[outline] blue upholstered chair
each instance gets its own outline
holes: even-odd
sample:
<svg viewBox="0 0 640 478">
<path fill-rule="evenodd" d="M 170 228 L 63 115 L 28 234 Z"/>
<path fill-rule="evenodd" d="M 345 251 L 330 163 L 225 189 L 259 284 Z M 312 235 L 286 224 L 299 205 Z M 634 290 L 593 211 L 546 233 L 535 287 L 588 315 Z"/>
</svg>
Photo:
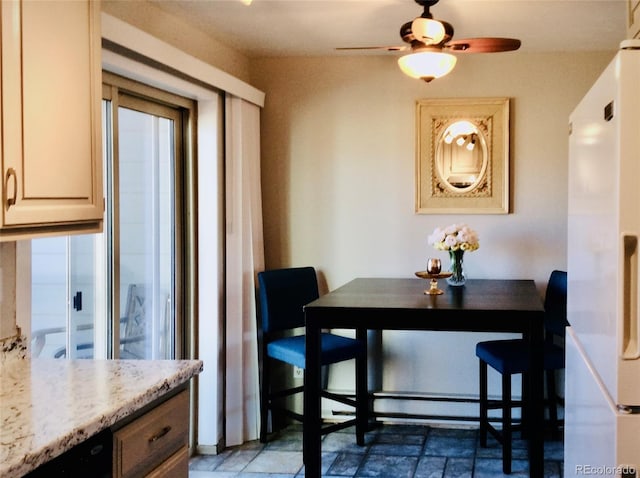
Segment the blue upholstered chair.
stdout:
<svg viewBox="0 0 640 478">
<path fill-rule="evenodd" d="M 491 433 L 502 446 L 503 472 L 507 474 L 511 472 L 512 440 L 512 431 L 516 428 L 512 422 L 511 411 L 513 407 L 521 407 L 522 403 L 511 399 L 511 376 L 515 374 L 526 374 L 528 370 L 528 352 L 526 344 L 522 339 L 488 341 L 477 343 L 476 352 L 480 365 L 480 440 L 483 447 L 487 447 L 487 432 Z M 558 436 L 557 404 L 559 400 L 556 393 L 555 382 L 555 371 L 564 368 L 564 349 L 555 342 L 564 343 L 565 328 L 568 324 L 566 311 L 567 291 L 567 272 L 554 270 L 549 279 L 544 301 L 545 319 L 544 366 L 546 378 L 549 409 L 549 417 L 555 438 Z M 502 375 L 502 397 L 500 401 L 488 400 L 487 379 L 488 366 L 490 366 Z M 499 431 L 491 425 L 488 419 L 488 409 L 502 408 L 502 430 Z M 555 340 L 558 336 L 562 340 Z"/>
<path fill-rule="evenodd" d="M 288 409 L 277 400 L 303 391 L 303 387 L 298 387 L 274 391 L 272 376 L 271 358 L 304 369 L 305 365 L 305 337 L 301 329 L 305 324 L 305 320 L 303 307 L 319 297 L 316 273 L 313 267 L 300 267 L 265 271 L 258 274 L 260 311 L 259 315 L 260 349 L 260 375 L 261 409 L 260 441 L 264 443 L 267 439 L 268 416 L 269 410 L 278 410 L 292 418 L 302 422 L 302 415 Z M 329 333 L 321 333 L 321 365 L 326 365 L 365 356 L 367 347 L 362 341 Z M 356 417 L 367 405 L 366 400 L 362 403 L 358 403 L 350 396 L 339 395 L 323 390 L 322 396 L 356 407 Z M 356 423 L 355 419 L 323 427 L 323 434 L 348 427 Z M 364 445 L 364 429 L 356 425 L 357 444 Z"/>
</svg>

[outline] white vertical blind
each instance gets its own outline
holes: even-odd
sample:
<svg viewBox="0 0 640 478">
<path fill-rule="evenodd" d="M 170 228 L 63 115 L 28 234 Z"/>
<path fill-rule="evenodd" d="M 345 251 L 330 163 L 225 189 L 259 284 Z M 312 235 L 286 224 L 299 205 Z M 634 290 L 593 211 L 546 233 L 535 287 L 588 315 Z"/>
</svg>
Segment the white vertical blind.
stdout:
<svg viewBox="0 0 640 478">
<path fill-rule="evenodd" d="M 256 300 L 255 296 L 257 272 L 264 270 L 264 256 L 260 172 L 260 108 L 237 97 L 227 96 L 225 121 L 227 134 L 225 162 L 226 170 L 226 305 L 226 444 L 230 446 L 257 439 L 259 429 L 259 400 L 256 311 Z"/>
</svg>

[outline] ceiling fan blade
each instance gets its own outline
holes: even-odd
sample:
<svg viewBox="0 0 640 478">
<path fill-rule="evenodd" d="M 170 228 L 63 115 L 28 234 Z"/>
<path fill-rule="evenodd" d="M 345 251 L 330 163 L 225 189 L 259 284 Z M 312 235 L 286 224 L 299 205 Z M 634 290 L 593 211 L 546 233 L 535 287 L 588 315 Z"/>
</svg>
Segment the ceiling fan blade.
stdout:
<svg viewBox="0 0 640 478">
<path fill-rule="evenodd" d="M 454 51 L 454 52 L 477 53 L 482 53 L 501 52 L 517 50 L 521 45 L 521 41 L 517 39 L 505 38 L 488 38 L 472 38 L 449 41 L 449 42 L 445 44 L 445 47 Z"/>
<path fill-rule="evenodd" d="M 399 51 L 409 50 L 408 46 L 365 46 L 361 47 L 338 47 L 334 49 L 340 51 L 355 50 L 376 50 Z"/>
</svg>

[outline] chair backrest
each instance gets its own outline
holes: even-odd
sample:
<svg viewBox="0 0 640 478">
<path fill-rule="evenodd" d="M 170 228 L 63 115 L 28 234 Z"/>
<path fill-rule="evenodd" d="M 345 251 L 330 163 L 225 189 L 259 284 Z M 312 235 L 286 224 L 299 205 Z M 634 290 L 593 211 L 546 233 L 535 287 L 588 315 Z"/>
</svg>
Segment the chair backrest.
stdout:
<svg viewBox="0 0 640 478">
<path fill-rule="evenodd" d="M 555 270 L 551 274 L 547 286 L 544 303 L 545 315 L 545 327 L 548 332 L 561 337 L 565 337 L 565 327 L 569 324 L 567 320 L 567 272 L 563 271 Z"/>
<path fill-rule="evenodd" d="M 304 317 L 303 306 L 311 302 L 319 297 L 316 274 L 314 267 L 301 267 L 265 271 L 258 273 L 258 279 L 262 330 L 266 333 L 295 328 L 304 326 Z"/>
</svg>

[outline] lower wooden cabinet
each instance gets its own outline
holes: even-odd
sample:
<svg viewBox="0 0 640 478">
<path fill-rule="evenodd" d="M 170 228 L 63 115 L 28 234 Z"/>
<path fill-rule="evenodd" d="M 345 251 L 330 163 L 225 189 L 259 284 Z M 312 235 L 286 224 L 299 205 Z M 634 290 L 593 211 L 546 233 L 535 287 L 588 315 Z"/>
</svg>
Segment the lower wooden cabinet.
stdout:
<svg viewBox="0 0 640 478">
<path fill-rule="evenodd" d="M 147 406 L 146 411 L 137 412 L 110 428 L 105 429 L 29 473 L 23 478 L 48 478 L 71 477 L 106 478 L 188 478 L 189 452 L 188 441 L 189 419 L 189 392 L 187 387 L 166 399 L 160 398 L 155 402 Z"/>
<path fill-rule="evenodd" d="M 179 393 L 113 433 L 113 478 L 154 477 L 188 478 L 188 438 L 189 416 L 189 397 L 187 389 Z"/>
<path fill-rule="evenodd" d="M 186 478 L 188 474 L 189 456 L 188 447 L 183 447 L 159 466 L 146 476 L 146 478 L 159 478 L 182 477 Z"/>
</svg>

